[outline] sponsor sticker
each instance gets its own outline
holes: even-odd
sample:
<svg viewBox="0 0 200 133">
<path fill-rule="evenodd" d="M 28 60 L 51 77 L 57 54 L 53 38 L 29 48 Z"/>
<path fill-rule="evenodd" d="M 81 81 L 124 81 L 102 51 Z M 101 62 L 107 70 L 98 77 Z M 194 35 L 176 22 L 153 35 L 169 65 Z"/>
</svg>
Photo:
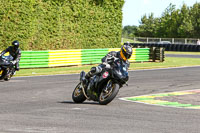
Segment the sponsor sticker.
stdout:
<svg viewBox="0 0 200 133">
<path fill-rule="evenodd" d="M 108 72 L 104 72 L 103 77 L 103 78 L 107 78 L 109 74 Z"/>
</svg>

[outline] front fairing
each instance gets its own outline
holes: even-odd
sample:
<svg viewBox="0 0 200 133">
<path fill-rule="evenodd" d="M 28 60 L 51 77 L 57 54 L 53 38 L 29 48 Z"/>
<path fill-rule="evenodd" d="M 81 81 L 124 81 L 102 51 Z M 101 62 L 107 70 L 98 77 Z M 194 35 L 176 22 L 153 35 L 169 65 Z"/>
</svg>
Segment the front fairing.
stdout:
<svg viewBox="0 0 200 133">
<path fill-rule="evenodd" d="M 87 94 L 90 98 L 94 100 L 98 100 L 98 97 L 109 80 L 113 80 L 113 81 L 118 83 L 122 85 L 125 84 L 128 80 L 128 65 L 125 63 L 116 62 L 112 68 L 114 69 L 105 69 L 100 73 L 90 78 L 90 82 L 88 86 L 87 93 Z"/>
<path fill-rule="evenodd" d="M 9 66 L 10 65 L 12 60 L 13 60 L 13 58 L 10 54 L 9 56 L 2 56 L 0 59 L 0 65 L 3 66 Z"/>
<path fill-rule="evenodd" d="M 128 64 L 118 61 L 119 62 L 115 62 L 113 70 L 113 76 L 119 80 L 123 83 L 127 82 L 128 78 Z"/>
<path fill-rule="evenodd" d="M 102 90 L 107 83 L 110 78 L 110 75 L 108 71 L 107 70 L 103 70 L 102 72 L 98 74 L 93 76 L 93 77 L 90 78 L 90 80 L 87 91 L 87 95 L 92 99 L 95 101 L 98 101 L 98 98 Z"/>
<path fill-rule="evenodd" d="M 91 83 L 91 87 L 93 88 L 97 88 L 104 85 L 110 78 L 110 75 L 108 71 L 103 71 L 97 75 L 95 75 L 95 76 L 91 78 L 91 82 L 89 83 Z M 105 74 L 106 72 L 108 75 L 106 77 L 104 76 Z"/>
</svg>

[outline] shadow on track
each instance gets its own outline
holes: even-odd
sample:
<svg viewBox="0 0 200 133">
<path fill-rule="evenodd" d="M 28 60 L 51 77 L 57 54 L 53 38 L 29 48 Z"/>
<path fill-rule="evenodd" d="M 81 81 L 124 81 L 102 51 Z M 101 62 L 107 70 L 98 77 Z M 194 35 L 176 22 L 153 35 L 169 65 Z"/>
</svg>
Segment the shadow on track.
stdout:
<svg viewBox="0 0 200 133">
<path fill-rule="evenodd" d="M 76 103 L 72 101 L 59 101 L 56 103 L 65 104 L 86 104 L 95 105 L 99 105 L 99 103 L 97 102 L 86 102 L 80 103 Z"/>
</svg>

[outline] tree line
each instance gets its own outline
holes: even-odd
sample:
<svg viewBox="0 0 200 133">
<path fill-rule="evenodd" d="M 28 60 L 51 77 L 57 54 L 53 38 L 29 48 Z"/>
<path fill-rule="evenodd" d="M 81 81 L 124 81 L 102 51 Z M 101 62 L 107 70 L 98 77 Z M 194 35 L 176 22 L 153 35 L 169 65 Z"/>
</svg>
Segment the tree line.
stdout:
<svg viewBox="0 0 200 133">
<path fill-rule="evenodd" d="M 162 17 L 154 17 L 154 14 L 152 13 L 149 15 L 143 15 L 140 21 L 140 25 L 138 26 L 132 25 L 134 26 L 128 26 L 130 25 L 123 27 L 123 29 L 122 36 L 126 38 L 131 38 L 136 36 L 139 37 L 149 37 L 170 38 L 200 38 L 200 3 L 196 2 L 193 6 L 190 7 L 185 4 L 182 5 L 181 9 L 176 9 L 176 5 L 171 4 L 165 9 L 161 16 Z"/>
</svg>

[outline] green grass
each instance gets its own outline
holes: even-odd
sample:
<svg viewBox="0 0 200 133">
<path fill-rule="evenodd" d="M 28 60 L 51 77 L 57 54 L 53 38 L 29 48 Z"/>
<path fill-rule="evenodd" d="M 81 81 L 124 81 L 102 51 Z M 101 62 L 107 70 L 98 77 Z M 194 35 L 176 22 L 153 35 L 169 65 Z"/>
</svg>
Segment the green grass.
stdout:
<svg viewBox="0 0 200 133">
<path fill-rule="evenodd" d="M 153 62 L 135 63 L 131 63 L 130 68 L 129 70 L 133 70 L 150 69 L 161 68 L 176 67 L 191 66 L 195 66 L 200 65 L 200 59 L 196 58 L 182 58 L 170 57 L 166 57 L 164 62 Z M 47 75 L 64 74 L 68 74 L 79 73 L 83 70 L 87 72 L 89 71 L 92 66 L 97 66 L 98 64 L 94 65 L 88 65 L 78 66 L 66 67 L 48 68 L 27 69 L 20 69 L 20 71 L 16 73 L 16 76 L 30 76 Z"/>
<path fill-rule="evenodd" d="M 64 67 L 48 68 L 43 68 L 27 69 L 19 69 L 21 70 L 17 72 L 16 75 L 17 76 L 31 76 L 46 75 L 64 74 L 70 74 L 79 73 L 83 70 L 85 71 L 89 71 L 92 66 L 93 65 L 89 66 L 91 65 L 85 65 L 83 66 L 78 66 Z"/>
<path fill-rule="evenodd" d="M 131 70 L 142 69 L 150 69 L 161 68 L 176 67 L 192 66 L 196 66 L 199 65 L 200 67 L 200 59 L 196 58 L 184 58 L 170 57 L 166 57 L 164 62 L 155 62 L 139 63 L 132 63 L 130 67 Z"/>
</svg>

